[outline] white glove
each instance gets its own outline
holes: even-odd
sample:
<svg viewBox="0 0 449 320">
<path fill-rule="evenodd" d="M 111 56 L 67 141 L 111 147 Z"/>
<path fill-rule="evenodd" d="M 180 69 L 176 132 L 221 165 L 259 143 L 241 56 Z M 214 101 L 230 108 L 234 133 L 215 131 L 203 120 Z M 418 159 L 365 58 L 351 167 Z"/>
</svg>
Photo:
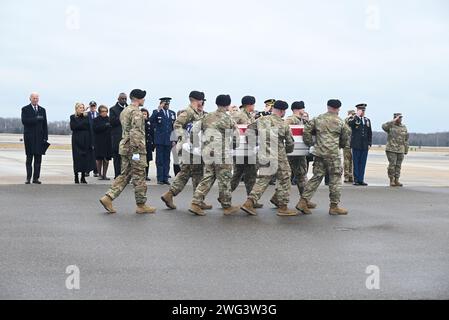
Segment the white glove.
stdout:
<svg viewBox="0 0 449 320">
<path fill-rule="evenodd" d="M 133 154 L 132 159 L 134 161 L 139 161 L 140 159 L 140 154 Z"/>
</svg>

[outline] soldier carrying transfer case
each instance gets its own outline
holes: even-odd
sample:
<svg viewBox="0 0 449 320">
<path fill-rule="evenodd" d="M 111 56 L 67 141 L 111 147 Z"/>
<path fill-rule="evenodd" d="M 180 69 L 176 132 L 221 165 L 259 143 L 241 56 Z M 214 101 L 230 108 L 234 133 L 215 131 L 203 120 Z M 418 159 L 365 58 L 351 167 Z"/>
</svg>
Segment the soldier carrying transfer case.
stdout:
<svg viewBox="0 0 449 320">
<path fill-rule="evenodd" d="M 329 215 L 346 215 L 348 211 L 338 206 L 340 202 L 341 192 L 341 180 L 342 170 L 339 149 L 344 148 L 348 142 L 348 129 L 346 124 L 338 115 L 341 105 L 340 100 L 328 100 L 328 112 L 313 119 L 306 125 L 303 137 L 305 145 L 314 146 L 315 150 L 314 153 L 315 157 L 314 159 L 313 178 L 307 184 L 304 192 L 296 208 L 305 214 L 312 214 L 307 202 L 309 202 L 318 188 L 327 172 L 329 173 L 330 181 L 329 185 L 330 195 L 330 206 Z M 316 144 L 313 140 L 314 135 L 316 138 Z"/>
<path fill-rule="evenodd" d="M 231 99 L 229 95 L 219 95 L 216 100 L 217 107 L 217 111 L 207 114 L 194 128 L 194 134 L 201 132 L 203 139 L 203 148 L 202 152 L 205 165 L 204 175 L 201 181 L 195 190 L 190 210 L 189 211 L 200 216 L 206 215 L 202 208 L 205 198 L 214 184 L 215 180 L 218 180 L 219 196 L 219 200 L 224 210 L 224 215 L 230 215 L 239 211 L 239 207 L 232 206 L 231 200 L 232 156 L 231 152 L 234 146 L 238 147 L 239 139 L 239 134 L 238 129 L 234 121 L 227 112 L 231 104 Z"/>
<path fill-rule="evenodd" d="M 291 186 L 291 169 L 286 155 L 294 151 L 294 140 L 289 126 L 284 122 L 283 118 L 288 107 L 286 102 L 280 100 L 275 102 L 272 113 L 273 114 L 259 118 L 255 124 L 257 132 L 260 138 L 259 145 L 262 148 L 259 150 L 260 168 L 260 176 L 253 188 L 245 203 L 240 209 L 251 215 L 258 215 L 253 205 L 258 202 L 270 183 L 272 177 L 277 177 L 279 185 L 273 198 L 277 199 L 279 205 L 278 216 L 295 216 L 299 214 L 295 211 L 287 208 Z"/>
<path fill-rule="evenodd" d="M 146 205 L 147 200 L 146 171 L 147 164 L 146 157 L 147 153 L 146 146 L 145 119 L 143 114 L 138 107 L 143 107 L 145 99 L 146 92 L 139 89 L 135 89 L 130 94 L 131 104 L 123 110 L 120 116 L 120 120 L 123 132 L 119 148 L 119 153 L 121 157 L 121 173 L 116 179 L 107 193 L 99 201 L 109 213 L 117 213 L 111 204 L 122 192 L 132 179 L 135 191 L 135 198 L 137 206 L 136 213 L 140 214 L 155 213 L 157 209 Z"/>
<path fill-rule="evenodd" d="M 394 113 L 394 120 L 386 123 L 382 125 L 383 130 L 388 134 L 388 142 L 386 148 L 386 152 L 389 163 L 388 170 L 388 174 L 390 181 L 390 187 L 402 187 L 403 185 L 399 180 L 401 172 L 402 163 L 404 159 L 404 155 L 407 155 L 409 150 L 409 135 L 406 126 L 402 122 L 403 117 L 401 113 Z"/>
<path fill-rule="evenodd" d="M 205 114 L 203 110 L 204 106 L 205 96 L 204 92 L 192 91 L 189 96 L 190 104 L 177 118 L 174 124 L 174 132 L 178 140 L 178 144 L 181 153 L 183 152 L 182 148 L 185 143 L 190 143 L 190 136 L 186 136 L 186 132 L 191 132 L 192 128 L 195 123 L 203 118 Z M 161 199 L 169 209 L 176 209 L 176 205 L 174 203 L 174 198 L 183 190 L 190 178 L 192 178 L 193 190 L 194 192 L 203 176 L 203 170 L 204 166 L 201 161 L 194 161 L 193 155 L 191 155 L 189 161 L 181 164 L 181 170 L 175 178 L 168 191 L 161 196 Z M 213 206 L 203 203 L 202 202 L 201 207 L 204 210 L 211 210 Z"/>
</svg>

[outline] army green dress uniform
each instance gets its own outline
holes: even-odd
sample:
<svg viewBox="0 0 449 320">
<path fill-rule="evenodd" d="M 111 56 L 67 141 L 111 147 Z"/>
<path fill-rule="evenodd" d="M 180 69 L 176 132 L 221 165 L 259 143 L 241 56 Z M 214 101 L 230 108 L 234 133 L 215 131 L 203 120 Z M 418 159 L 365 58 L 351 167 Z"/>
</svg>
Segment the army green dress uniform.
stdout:
<svg viewBox="0 0 449 320">
<path fill-rule="evenodd" d="M 225 215 L 231 214 L 238 211 L 239 207 L 232 207 L 231 201 L 232 157 L 231 151 L 234 145 L 238 145 L 239 139 L 238 129 L 235 122 L 227 112 L 227 108 L 231 103 L 231 99 L 229 95 L 221 95 L 217 97 L 216 103 L 218 107 L 217 111 L 207 114 L 201 121 L 201 126 L 197 126 L 198 130 L 202 132 L 204 138 L 202 148 L 203 157 L 205 164 L 204 175 L 196 189 L 194 194 L 190 211 L 197 215 L 206 215 L 201 207 L 206 197 L 216 180 L 218 180 L 219 200 L 224 210 Z"/>
<path fill-rule="evenodd" d="M 389 162 L 388 170 L 388 174 L 390 181 L 390 186 L 395 187 L 401 187 L 403 186 L 399 181 L 401 173 L 401 169 L 404 156 L 408 154 L 409 148 L 409 135 L 406 126 L 401 123 L 395 121 L 391 121 L 386 123 L 382 125 L 383 130 L 388 134 L 386 150 L 386 154 Z M 395 113 L 393 118 L 402 117 L 401 113 Z"/>
<path fill-rule="evenodd" d="M 351 136 L 351 129 L 349 126 L 349 120 L 357 113 L 353 110 L 349 110 L 348 112 L 348 116 L 345 120 L 345 122 L 348 127 L 348 142 L 347 146 L 343 149 L 344 169 L 344 182 L 346 183 L 350 183 L 354 182 L 353 169 L 353 163 L 351 146 L 350 142 Z"/>
<path fill-rule="evenodd" d="M 263 134 L 262 136 L 265 141 L 259 141 L 259 145 L 263 144 L 264 151 L 259 150 L 260 176 L 253 188 L 247 200 L 241 209 L 251 215 L 257 215 L 254 206 L 260 199 L 266 190 L 273 177 L 277 177 L 278 185 L 276 192 L 273 198 L 276 198 L 279 206 L 278 215 L 285 216 L 290 216 L 297 215 L 297 213 L 288 209 L 289 198 L 291 187 L 291 169 L 288 161 L 287 154 L 293 152 L 294 148 L 294 140 L 290 128 L 281 117 L 274 113 L 260 118 L 256 121 L 256 126 L 259 137 Z M 284 110 L 288 110 L 288 105 L 285 101 L 277 100 L 274 106 L 275 109 Z M 277 139 L 276 145 L 271 146 L 272 138 Z"/>
<path fill-rule="evenodd" d="M 247 195 L 249 195 L 253 188 L 257 178 L 257 163 L 250 163 L 251 158 L 247 157 L 244 157 L 244 163 L 237 163 L 237 159 L 236 159 L 233 170 L 233 175 L 231 185 L 232 193 L 236 190 L 243 176 L 243 180 L 246 188 Z M 231 114 L 233 119 L 237 125 L 251 125 L 256 121 L 255 117 L 252 113 L 248 112 L 246 106 L 249 105 L 254 105 L 256 102 L 255 97 L 247 96 L 242 99 L 242 106 L 241 111 Z"/>
<path fill-rule="evenodd" d="M 297 185 L 300 197 L 303 193 L 307 181 L 308 165 L 306 156 L 288 156 L 289 163 L 291 168 L 294 175 L 297 179 Z M 294 114 L 285 119 L 288 126 L 293 125 L 305 125 L 309 121 L 304 120 L 300 117 Z M 304 101 L 294 102 L 292 105 L 292 110 L 299 110 L 305 108 Z"/>
<path fill-rule="evenodd" d="M 169 209 L 177 209 L 172 199 L 183 191 L 190 178 L 192 178 L 193 192 L 196 189 L 203 176 L 204 167 L 203 163 L 194 163 L 192 154 L 188 163 L 181 163 L 181 170 L 177 175 L 171 185 L 169 191 L 162 195 L 161 199 Z M 185 132 L 191 132 L 195 123 L 199 121 L 204 117 L 205 113 L 197 110 L 190 104 L 177 118 L 174 124 L 174 131 L 178 140 L 178 146 L 180 146 L 180 159 L 182 159 L 181 155 L 182 153 L 182 144 L 191 142 L 185 140 L 192 138 L 186 136 Z M 204 93 L 196 91 L 191 92 L 189 97 L 198 100 L 204 101 L 205 98 Z M 204 209 L 210 209 L 211 207 L 204 204 Z"/>
<path fill-rule="evenodd" d="M 310 146 L 314 146 L 315 150 L 314 154 L 315 156 L 314 160 L 313 177 L 308 181 L 301 199 L 296 208 L 306 214 L 311 213 L 308 203 L 312 198 L 322 181 L 328 171 L 330 178 L 329 188 L 330 194 L 330 209 L 329 213 L 332 215 L 342 215 L 347 214 L 347 210 L 338 207 L 341 195 L 341 183 L 342 169 L 339 149 L 346 147 L 348 140 L 348 130 L 344 121 L 335 113 L 328 112 L 311 120 L 305 127 L 303 138 L 306 145 Z M 328 106 L 338 110 L 341 106 L 340 100 L 329 100 Z M 314 144 L 313 136 L 317 137 Z"/>
<path fill-rule="evenodd" d="M 147 199 L 146 171 L 147 163 L 146 158 L 147 152 L 146 145 L 145 118 L 138 105 L 133 103 L 124 109 L 120 116 L 120 120 L 122 127 L 122 139 L 119 146 L 119 153 L 121 157 L 121 174 L 116 178 L 108 192 L 100 201 L 109 213 L 116 213 L 112 206 L 112 201 L 116 199 L 130 182 L 132 180 L 135 192 L 135 199 L 137 206 L 136 213 L 154 213 L 157 209 L 145 206 Z M 141 90 L 136 89 L 131 92 L 130 97 L 133 99 L 144 99 L 146 92 Z"/>
</svg>

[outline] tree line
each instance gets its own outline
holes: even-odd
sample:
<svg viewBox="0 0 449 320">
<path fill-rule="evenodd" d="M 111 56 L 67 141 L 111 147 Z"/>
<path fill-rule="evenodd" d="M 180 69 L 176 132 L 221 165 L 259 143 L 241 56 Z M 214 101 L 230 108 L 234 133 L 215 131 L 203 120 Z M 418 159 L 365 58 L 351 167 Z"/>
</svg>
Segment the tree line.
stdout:
<svg viewBox="0 0 449 320">
<path fill-rule="evenodd" d="M 426 146 L 431 147 L 449 147 L 449 132 L 441 132 L 437 133 L 430 133 L 426 134 L 420 133 L 410 133 L 410 146 L 422 147 Z M 16 118 L 0 118 L 0 133 L 4 133 L 19 134 L 23 133 L 23 126 L 20 119 Z M 54 121 L 48 123 L 49 134 L 54 135 L 70 135 L 71 133 L 70 126 L 68 121 Z M 385 145 L 387 141 L 387 135 L 383 132 L 373 132 L 373 145 Z"/>
</svg>

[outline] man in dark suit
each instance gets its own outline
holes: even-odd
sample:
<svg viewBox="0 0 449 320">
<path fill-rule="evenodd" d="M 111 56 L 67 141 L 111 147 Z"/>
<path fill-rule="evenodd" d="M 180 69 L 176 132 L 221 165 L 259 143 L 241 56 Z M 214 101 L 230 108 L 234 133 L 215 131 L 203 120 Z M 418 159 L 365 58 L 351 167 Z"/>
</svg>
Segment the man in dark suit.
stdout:
<svg viewBox="0 0 449 320">
<path fill-rule="evenodd" d="M 97 104 L 94 100 L 89 103 L 89 109 L 88 116 L 91 133 L 91 137 L 92 147 L 94 151 L 93 155 L 93 159 L 88 160 L 92 161 L 94 170 L 93 169 L 94 174 L 94 178 L 99 176 L 96 163 L 95 150 L 95 136 L 93 128 L 93 124 L 95 119 L 100 115 L 97 111 Z M 89 176 L 89 173 L 86 173 L 86 176 Z"/>
<path fill-rule="evenodd" d="M 365 172 L 368 152 L 372 145 L 372 127 L 370 119 L 366 118 L 365 115 L 367 104 L 360 104 L 356 106 L 357 110 L 357 114 L 354 116 L 348 119 L 348 125 L 352 128 L 351 145 L 353 157 L 354 175 L 354 185 L 359 186 L 368 186 L 364 179 L 365 179 Z"/>
<path fill-rule="evenodd" d="M 21 115 L 21 119 L 24 126 L 24 140 L 26 156 L 26 167 L 27 173 L 26 184 L 30 184 L 33 177 L 33 184 L 42 184 L 39 180 L 40 176 L 42 157 L 45 154 L 48 137 L 48 128 L 46 110 L 38 104 L 39 102 L 39 95 L 33 92 L 30 96 L 30 104 L 22 108 Z M 34 161 L 34 173 L 33 170 L 33 159 Z"/>
<path fill-rule="evenodd" d="M 154 110 L 150 118 L 150 121 L 154 129 L 154 143 L 156 147 L 156 155 L 157 177 L 158 184 L 162 185 L 164 184 L 169 185 L 170 157 L 172 148 L 176 142 L 172 141 L 172 135 L 174 122 L 176 121 L 176 113 L 169 109 L 171 98 L 160 98 L 160 104 L 157 110 Z"/>
<path fill-rule="evenodd" d="M 128 106 L 127 101 L 127 95 L 121 92 L 118 98 L 118 102 L 110 110 L 110 122 L 112 127 L 111 131 L 112 139 L 112 148 L 115 177 L 116 179 L 121 173 L 121 158 L 119 154 L 119 145 L 122 138 L 122 128 L 120 120 L 120 115 L 124 108 Z"/>
</svg>

